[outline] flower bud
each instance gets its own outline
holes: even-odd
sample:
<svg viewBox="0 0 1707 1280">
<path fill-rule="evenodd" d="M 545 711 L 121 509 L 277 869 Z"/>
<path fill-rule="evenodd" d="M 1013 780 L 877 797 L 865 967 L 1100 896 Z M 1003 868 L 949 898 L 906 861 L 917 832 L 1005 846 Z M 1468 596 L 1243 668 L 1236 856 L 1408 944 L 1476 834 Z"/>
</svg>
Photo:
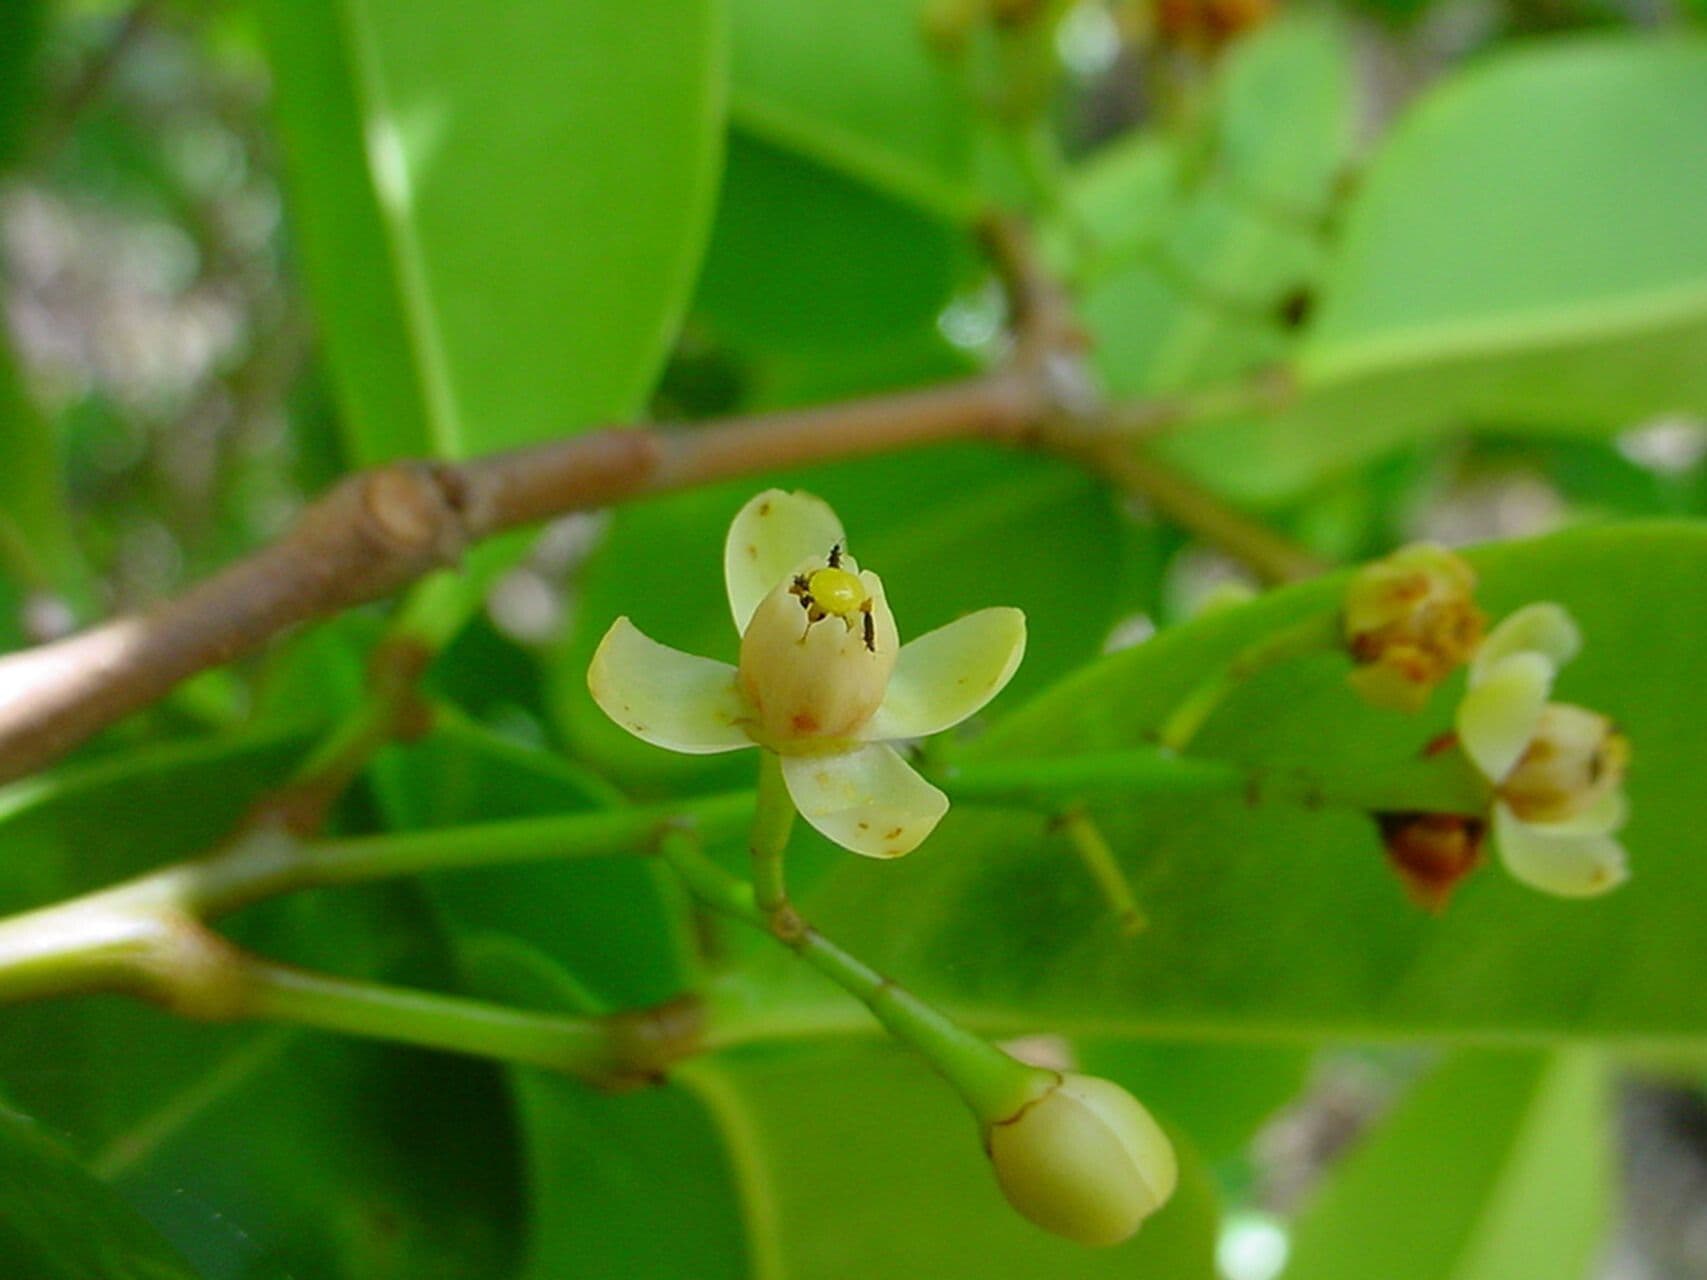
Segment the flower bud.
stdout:
<svg viewBox="0 0 1707 1280">
<path fill-rule="evenodd" d="M 1607 797 L 1622 785 L 1628 758 L 1628 743 L 1607 717 L 1574 705 L 1551 703 L 1543 708 L 1538 726 L 1522 757 L 1500 785 L 1499 794 L 1517 817 L 1525 822 L 1545 824 L 1569 821 L 1606 802 Z"/>
<path fill-rule="evenodd" d="M 738 680 L 757 717 L 754 738 L 774 750 L 791 753 L 820 744 L 829 749 L 852 740 L 881 706 L 899 651 L 898 631 L 878 576 L 860 571 L 837 549 L 827 559 L 810 562 L 777 586 L 761 601 L 742 635 Z"/>
<path fill-rule="evenodd" d="M 1444 910 L 1457 887 L 1480 864 L 1487 824 L 1481 819 L 1458 815 L 1421 812 L 1386 812 L 1374 814 L 1388 858 L 1411 899 L 1424 909 L 1436 913 Z"/>
<path fill-rule="evenodd" d="M 1434 688 L 1471 657 L 1482 637 L 1484 616 L 1473 600 L 1474 573 L 1460 557 L 1445 548 L 1427 543 L 1405 547 L 1355 573 L 1347 587 L 1342 626 L 1347 649 L 1359 668 L 1349 678 L 1356 692 L 1372 705 L 1406 711 L 1419 710 Z"/>
<path fill-rule="evenodd" d="M 1177 1162 L 1171 1143 L 1146 1109 L 1129 1093 L 1105 1079 L 1066 1073 L 1054 1087 L 1010 1118 L 988 1126 L 985 1142 L 1003 1195 L 1018 1212 L 1046 1230 L 1085 1245 L 1111 1246 L 1132 1236 L 1146 1218 L 1167 1203 L 1177 1183 Z"/>
</svg>

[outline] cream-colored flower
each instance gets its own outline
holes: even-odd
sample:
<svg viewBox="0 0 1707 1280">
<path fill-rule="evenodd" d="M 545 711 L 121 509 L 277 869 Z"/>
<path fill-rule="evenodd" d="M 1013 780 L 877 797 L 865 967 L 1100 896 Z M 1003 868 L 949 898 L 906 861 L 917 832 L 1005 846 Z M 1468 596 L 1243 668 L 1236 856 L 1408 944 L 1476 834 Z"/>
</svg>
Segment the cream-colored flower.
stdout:
<svg viewBox="0 0 1707 1280">
<path fill-rule="evenodd" d="M 1014 608 L 986 608 L 902 645 L 880 578 L 856 564 L 836 514 L 815 496 L 772 489 L 756 496 L 734 517 L 725 547 L 725 580 L 735 624 L 742 637 L 738 668 L 652 642 L 624 617 L 615 621 L 593 658 L 587 680 L 596 703 L 621 727 L 655 745 L 686 753 L 716 753 L 756 745 L 778 754 L 791 798 L 801 815 L 827 838 L 863 856 L 894 857 L 910 852 L 929 835 L 948 808 L 947 796 L 916 773 L 890 743 L 941 732 L 975 714 L 1006 685 L 1024 655 L 1025 616 Z"/>
<path fill-rule="evenodd" d="M 1628 879 L 1627 854 L 1614 835 L 1627 817 L 1623 783 L 1629 744 L 1606 717 L 1577 706 L 1549 702 L 1556 671 L 1580 650 L 1580 636 L 1570 616 L 1558 605 L 1538 602 L 1514 613 L 1491 632 L 1471 664 L 1468 690 L 1456 713 L 1457 734 L 1463 749 L 1496 790 L 1492 833 L 1502 861 L 1515 878 L 1540 890 L 1565 896 L 1592 896 L 1609 891 Z"/>
<path fill-rule="evenodd" d="M 1484 616 L 1474 601 L 1475 572 L 1456 553 L 1435 544 L 1412 544 L 1358 570 L 1348 582 L 1342 620 L 1345 645 L 1356 666 L 1349 679 L 1355 691 L 1373 706 L 1413 712 L 1421 709 L 1436 686 L 1470 658 L 1482 636 Z"/>
</svg>

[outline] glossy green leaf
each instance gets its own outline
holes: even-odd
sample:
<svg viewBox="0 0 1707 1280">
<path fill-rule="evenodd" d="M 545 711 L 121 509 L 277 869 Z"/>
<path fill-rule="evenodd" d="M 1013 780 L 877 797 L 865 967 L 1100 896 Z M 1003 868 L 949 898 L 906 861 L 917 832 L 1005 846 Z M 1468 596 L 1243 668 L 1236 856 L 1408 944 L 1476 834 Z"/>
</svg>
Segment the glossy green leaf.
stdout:
<svg viewBox="0 0 1707 1280">
<path fill-rule="evenodd" d="M 28 1119 L 0 1108 L 0 1216 L 0 1272 L 17 1280 L 183 1280 L 196 1280 L 185 1263 L 118 1194 L 87 1172 L 56 1141 Z"/>
<path fill-rule="evenodd" d="M 1644 332 L 1652 339 L 1700 314 L 1707 283 L 1707 248 L 1693 232 L 1707 203 L 1707 147 L 1700 136 L 1707 117 L 1707 43 L 1603 37 L 1539 47 L 1466 74 L 1417 107 L 1396 133 L 1349 211 L 1346 233 L 1301 363 L 1307 383 L 1338 381 L 1390 366 L 1489 360 L 1510 351 Z M 1547 122 L 1549 145 L 1535 146 L 1535 126 Z M 1497 173 L 1501 198 L 1488 182 Z"/>
<path fill-rule="evenodd" d="M 1210 1280 L 1216 1215 L 1213 1190 L 1185 1148 L 1181 1190 L 1132 1242 L 1111 1250 L 1087 1250 L 1050 1237 L 1013 1214 L 1001 1199 L 964 1106 L 920 1061 L 889 1046 L 856 1042 L 812 1048 L 717 1055 L 678 1067 L 671 1086 L 636 1096 L 605 1097 L 571 1082 L 530 1071 L 515 1072 L 519 1108 L 529 1144 L 535 1244 L 529 1277 L 620 1274 L 626 1277 L 755 1277 L 764 1280 L 819 1280 L 832 1276 L 920 1276 L 980 1280 L 995 1276 Z M 543 961 L 512 944 L 484 949 L 487 987 L 538 1008 L 569 1000 Z"/>
<path fill-rule="evenodd" d="M 1480 1280 L 1587 1280 L 1607 1225 L 1613 1162 L 1607 1092 L 1601 1065 L 1588 1053 L 1517 1054 L 1461 1051 L 1442 1064 L 1330 1174 L 1299 1223 L 1285 1280 Z"/>
<path fill-rule="evenodd" d="M 1496 617 L 1536 598 L 1564 602 L 1582 625 L 1587 648 L 1563 673 L 1556 696 L 1607 712 L 1628 732 L 1637 759 L 1630 782 L 1632 881 L 1614 894 L 1588 902 L 1549 898 L 1522 888 L 1490 860 L 1439 918 L 1412 907 L 1387 867 L 1373 823 L 1356 811 L 1273 800 L 1098 796 L 1089 809 L 1113 844 L 1152 925 L 1140 938 L 1124 939 L 1083 870 L 1046 836 L 1046 818 L 957 806 L 918 855 L 880 866 L 842 857 L 808 904 L 812 917 L 862 955 L 991 1027 L 1099 1031 L 1183 1037 L 1594 1037 L 1616 1042 L 1695 1040 L 1707 1034 L 1707 999 L 1693 977 L 1707 961 L 1707 871 L 1692 853 L 1703 818 L 1698 780 L 1707 766 L 1698 664 L 1707 535 L 1696 526 L 1664 523 L 1579 532 L 1476 552 L 1484 602 Z M 968 757 L 1024 759 L 1142 745 L 1169 710 L 1227 658 L 1284 623 L 1334 606 L 1341 579 L 1328 579 L 1209 616 L 1097 663 L 1005 719 L 967 751 Z M 1208 724 L 1194 749 L 1261 767 L 1350 780 L 1403 765 L 1449 724 L 1460 684 L 1446 686 L 1416 718 L 1367 709 L 1346 689 L 1344 660 L 1325 655 L 1276 669 L 1242 687 Z"/>
<path fill-rule="evenodd" d="M 1609 35 L 1550 42 L 1507 53 L 1446 81 L 1399 124 L 1349 207 L 1341 246 L 1324 283 L 1320 313 L 1298 358 L 1303 395 L 1297 407 L 1269 421 L 1205 430 L 1178 445 L 1178 455 L 1252 498 L 1294 496 L 1315 479 L 1409 441 L 1480 423 L 1551 432 L 1602 433 L 1661 413 L 1707 411 L 1707 246 L 1699 232 L 1707 202 L 1707 42 L 1676 37 Z"/>
<path fill-rule="evenodd" d="M 597 420 L 632 416 L 655 376 L 692 282 L 709 220 L 722 125 L 723 74 L 721 12 L 714 0 L 577 3 L 525 0 L 485 14 L 446 0 L 423 4 L 389 0 L 269 0 L 263 5 L 298 230 L 348 420 L 351 452 L 364 462 L 409 454 L 457 455 L 539 440 Z"/>
</svg>

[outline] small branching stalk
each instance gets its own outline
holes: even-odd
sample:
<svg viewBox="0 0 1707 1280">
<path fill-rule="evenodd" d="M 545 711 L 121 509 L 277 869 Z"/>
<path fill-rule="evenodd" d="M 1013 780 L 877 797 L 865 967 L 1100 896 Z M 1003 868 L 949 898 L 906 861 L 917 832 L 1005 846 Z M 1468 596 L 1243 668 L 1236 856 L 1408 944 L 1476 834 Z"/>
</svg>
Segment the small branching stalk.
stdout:
<svg viewBox="0 0 1707 1280">
<path fill-rule="evenodd" d="M 1138 935 L 1148 927 L 1149 922 L 1115 853 L 1099 826 L 1082 805 L 1073 805 L 1051 819 L 1050 827 L 1065 837 L 1102 895 L 1122 934 L 1130 937 Z"/>
</svg>

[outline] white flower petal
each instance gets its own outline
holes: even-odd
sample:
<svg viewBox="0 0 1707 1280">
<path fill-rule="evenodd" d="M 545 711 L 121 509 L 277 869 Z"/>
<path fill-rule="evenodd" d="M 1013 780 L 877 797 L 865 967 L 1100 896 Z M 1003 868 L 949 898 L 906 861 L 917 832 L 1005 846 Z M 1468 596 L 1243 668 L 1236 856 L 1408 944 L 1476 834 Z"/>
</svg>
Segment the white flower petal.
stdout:
<svg viewBox="0 0 1707 1280">
<path fill-rule="evenodd" d="M 970 614 L 904 644 L 880 708 L 859 736 L 868 740 L 890 740 L 925 736 L 943 731 L 975 714 L 1006 686 L 1023 657 L 1026 643 L 1025 616 L 1018 608 L 996 607 Z"/>
<path fill-rule="evenodd" d="M 1569 836 L 1609 834 L 1621 828 L 1628 818 L 1628 803 L 1622 788 L 1615 788 L 1601 794 L 1589 809 L 1561 821 L 1527 824 L 1535 829 L 1550 834 Z"/>
<path fill-rule="evenodd" d="M 613 623 L 591 661 L 587 684 L 595 701 L 615 723 L 645 741 L 685 754 L 711 754 L 753 745 L 742 723 L 750 715 L 736 684 L 736 669 L 727 664 L 682 652 L 652 641 L 623 616 Z"/>
<path fill-rule="evenodd" d="M 743 633 L 759 604 L 783 579 L 797 571 L 803 560 L 826 557 L 833 545 L 846 542 L 842 526 L 834 511 L 821 499 L 803 492 L 789 492 L 774 488 L 757 494 L 737 513 L 731 525 L 725 546 L 725 578 L 729 601 L 737 630 Z"/>
<path fill-rule="evenodd" d="M 1549 602 L 1537 602 L 1521 608 L 1503 620 L 1490 632 L 1477 651 L 1470 668 L 1471 685 L 1479 683 L 1505 658 L 1521 652 L 1534 652 L 1544 655 L 1556 670 L 1574 658 L 1581 648 L 1581 635 L 1576 623 L 1562 606 Z"/>
<path fill-rule="evenodd" d="M 870 857 L 894 858 L 912 851 L 930 834 L 950 806 L 946 796 L 917 773 L 891 746 L 873 743 L 845 753 L 809 756 L 784 755 L 781 760 L 787 787 L 801 815 L 825 837 L 854 852 Z"/>
<path fill-rule="evenodd" d="M 1468 689 L 1456 712 L 1456 728 L 1462 748 L 1485 776 L 1497 784 L 1511 772 L 1536 734 L 1556 671 L 1549 658 L 1538 652 L 1519 652 L 1505 657 Z"/>
<path fill-rule="evenodd" d="M 1569 897 L 1593 897 L 1619 887 L 1629 876 L 1626 851 L 1618 841 L 1606 834 L 1560 834 L 1556 830 L 1524 824 L 1502 803 L 1494 811 L 1494 837 L 1501 860 L 1511 875 L 1524 884 L 1547 893 Z"/>
</svg>

